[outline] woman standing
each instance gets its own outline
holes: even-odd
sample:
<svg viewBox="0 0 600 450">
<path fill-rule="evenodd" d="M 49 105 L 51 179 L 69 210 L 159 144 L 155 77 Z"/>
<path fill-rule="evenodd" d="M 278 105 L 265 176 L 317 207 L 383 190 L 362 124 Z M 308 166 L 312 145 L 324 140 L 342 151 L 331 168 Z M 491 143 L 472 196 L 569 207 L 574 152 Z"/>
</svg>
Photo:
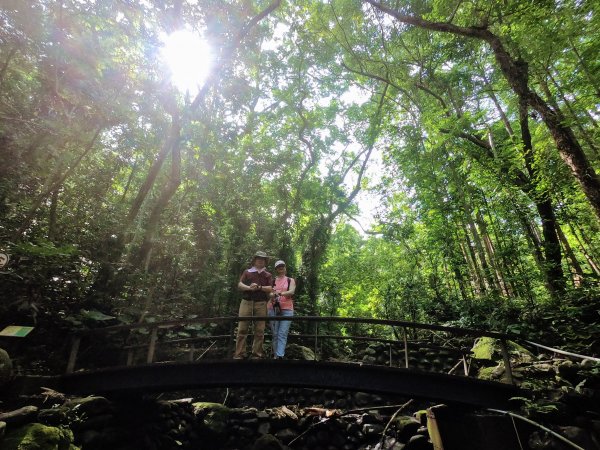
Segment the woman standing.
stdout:
<svg viewBox="0 0 600 450">
<path fill-rule="evenodd" d="M 295 290 L 295 279 L 286 276 L 286 266 L 284 261 L 278 260 L 275 264 L 275 278 L 273 282 L 273 295 L 271 300 L 268 305 L 268 312 L 269 316 L 282 316 L 289 317 L 293 316 L 294 311 L 293 304 L 293 297 Z M 271 321 L 273 354 L 275 359 L 282 359 L 285 353 L 286 343 L 291 321 L 287 320 Z"/>
</svg>

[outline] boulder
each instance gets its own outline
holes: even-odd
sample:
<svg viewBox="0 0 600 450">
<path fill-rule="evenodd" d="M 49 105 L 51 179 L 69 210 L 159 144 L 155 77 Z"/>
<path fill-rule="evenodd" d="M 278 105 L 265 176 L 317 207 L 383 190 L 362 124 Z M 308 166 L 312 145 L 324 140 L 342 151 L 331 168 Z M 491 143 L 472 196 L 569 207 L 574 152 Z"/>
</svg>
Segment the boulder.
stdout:
<svg viewBox="0 0 600 450">
<path fill-rule="evenodd" d="M 502 359 L 502 353 L 499 339 L 487 337 L 478 338 L 471 350 L 474 359 L 484 363 L 489 363 L 495 360 Z M 533 354 L 528 350 L 516 343 L 511 341 L 507 341 L 507 349 L 511 357 L 511 359 L 517 362 L 527 363 L 533 361 L 535 358 Z"/>
<path fill-rule="evenodd" d="M 471 350 L 474 359 L 487 361 L 491 361 L 495 358 L 496 354 L 496 339 L 488 337 L 482 337 L 477 339 L 474 345 Z"/>
<path fill-rule="evenodd" d="M 413 417 L 407 416 L 399 416 L 394 419 L 394 424 L 396 428 L 397 432 L 398 439 L 403 442 L 407 442 L 412 436 L 416 434 L 418 429 L 422 426 L 420 421 L 419 421 Z"/>
<path fill-rule="evenodd" d="M 409 439 L 404 448 L 404 450 L 433 450 L 433 446 L 424 435 L 414 435 Z"/>
<path fill-rule="evenodd" d="M 13 367 L 12 362 L 8 354 L 4 349 L 0 348 L 0 387 L 12 379 L 13 375 Z"/>
<path fill-rule="evenodd" d="M 228 421 L 232 414 L 232 410 L 222 404 L 206 402 L 196 402 L 198 403 L 193 403 L 194 413 L 200 424 L 199 428 L 199 432 L 202 437 L 207 439 L 211 442 L 218 442 L 225 438 L 226 434 L 229 432 L 228 425 Z"/>
<path fill-rule="evenodd" d="M 289 344 L 286 348 L 286 359 L 307 360 L 315 360 L 316 358 L 313 350 L 307 347 L 296 344 Z"/>
</svg>

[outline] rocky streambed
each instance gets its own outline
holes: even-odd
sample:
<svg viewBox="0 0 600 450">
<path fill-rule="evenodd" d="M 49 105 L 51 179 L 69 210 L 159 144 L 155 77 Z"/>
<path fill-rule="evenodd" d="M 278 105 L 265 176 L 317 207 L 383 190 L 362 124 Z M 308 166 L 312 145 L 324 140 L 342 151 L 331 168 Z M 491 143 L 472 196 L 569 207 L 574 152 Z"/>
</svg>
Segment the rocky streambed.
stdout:
<svg viewBox="0 0 600 450">
<path fill-rule="evenodd" d="M 412 450 L 440 448 L 439 431 L 445 431 L 444 449 L 478 449 L 482 450 L 600 448 L 600 365 L 593 360 L 573 361 L 545 355 L 534 355 L 517 346 L 511 346 L 510 354 L 514 378 L 519 385 L 531 389 L 529 396 L 515 399 L 513 411 L 544 425 L 545 429 L 530 424 L 525 426 L 511 418 L 486 411 L 467 410 L 456 405 L 444 408 L 433 403 L 344 391 L 286 388 L 217 389 L 156 395 L 133 395 L 107 398 L 95 395 L 71 399 L 50 389 L 25 397 L 11 397 L 9 384 L 0 389 L 0 450 L 191 449 L 236 449 L 240 450 L 283 449 L 329 450 L 374 449 Z M 506 371 L 493 341 L 481 341 L 473 350 L 471 369 L 481 377 L 502 382 L 506 377 Z M 429 349 L 417 358 L 422 365 L 431 358 L 442 372 L 453 368 L 454 354 L 433 354 Z M 364 353 L 363 363 L 390 363 L 390 349 L 373 345 Z M 552 432 L 567 439 L 568 443 L 553 436 Z"/>
<path fill-rule="evenodd" d="M 0 449 L 123 449 L 283 449 L 287 448 L 340 450 L 385 448 L 400 450 L 432 449 L 423 412 L 411 415 L 409 405 L 389 407 L 377 406 L 345 410 L 314 406 L 308 407 L 292 405 L 258 409 L 254 407 L 229 407 L 219 403 L 200 401 L 191 398 L 167 400 L 147 397 L 125 397 L 109 399 L 105 397 L 66 398 L 59 393 L 50 390 L 30 398 L 28 405 L 0 415 L 0 420 L 3 436 Z M 377 396 L 370 399 L 368 394 L 355 394 L 360 401 L 377 400 Z M 305 398 L 324 393 L 310 389 Z"/>
</svg>

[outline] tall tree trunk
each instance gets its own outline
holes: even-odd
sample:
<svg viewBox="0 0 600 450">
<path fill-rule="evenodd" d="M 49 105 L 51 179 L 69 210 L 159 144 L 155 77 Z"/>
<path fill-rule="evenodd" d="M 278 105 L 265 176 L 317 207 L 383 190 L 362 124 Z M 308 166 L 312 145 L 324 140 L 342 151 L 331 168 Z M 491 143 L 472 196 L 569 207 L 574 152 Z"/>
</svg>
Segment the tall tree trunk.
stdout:
<svg viewBox="0 0 600 450">
<path fill-rule="evenodd" d="M 59 189 L 55 189 L 52 193 L 51 197 L 51 201 L 49 213 L 48 234 L 48 239 L 51 241 L 55 240 L 57 221 L 57 211 L 58 205 Z"/>
<path fill-rule="evenodd" d="M 169 179 L 160 196 L 153 208 L 145 228 L 144 238 L 136 258 L 139 261 L 146 261 L 153 245 L 153 240 L 159 225 L 160 218 L 167 205 L 177 190 L 181 182 L 181 164 L 180 143 L 181 125 L 178 117 L 174 116 L 169 138 L 168 140 L 172 146 L 170 150 L 171 156 L 171 171 Z"/>
<path fill-rule="evenodd" d="M 592 151 L 596 159 L 600 154 L 598 148 L 593 141 L 593 138 L 582 125 L 581 121 L 570 102 L 560 87 L 558 83 L 551 74 L 549 70 L 547 70 L 547 75 L 553 83 L 563 102 L 570 114 L 571 121 L 575 123 L 575 125 L 579 131 L 580 135 Z M 548 98 L 552 98 L 549 88 L 544 80 L 540 85 Z M 595 120 L 590 116 L 591 123 L 597 127 Z M 558 110 L 558 104 L 553 108 Z"/>
<path fill-rule="evenodd" d="M 480 280 L 477 278 L 475 269 L 472 264 L 472 260 L 465 249 L 465 245 L 469 245 L 461 242 L 457 242 L 461 251 L 464 261 L 467 266 L 468 270 L 471 275 L 470 280 L 471 291 L 479 295 L 481 291 L 480 284 Z M 454 270 L 455 274 L 461 274 L 456 270 Z"/>
<path fill-rule="evenodd" d="M 532 248 L 532 252 L 540 273 L 543 275 L 546 288 L 551 295 L 554 296 L 555 290 L 550 281 L 550 275 L 547 268 L 543 251 L 543 246 L 536 227 L 523 212 L 518 208 L 515 209 L 518 217 L 521 222 L 524 231 Z"/>
<path fill-rule="evenodd" d="M 562 256 L 560 248 L 560 243 L 556 231 L 557 223 L 551 201 L 547 193 L 541 193 L 532 188 L 531 195 L 542 222 L 542 229 L 544 238 L 543 243 L 544 248 L 545 264 L 548 281 L 554 295 L 563 291 L 565 287 L 564 276 L 562 269 Z M 523 154 L 526 168 L 528 172 L 530 180 L 537 180 L 539 177 L 538 169 L 534 163 L 532 141 L 529 129 L 528 108 L 527 101 L 523 98 L 519 98 L 519 119 L 521 131 L 521 137 L 523 145 Z"/>
<path fill-rule="evenodd" d="M 565 250 L 565 254 L 567 258 L 571 265 L 572 270 L 571 271 L 573 283 L 577 287 L 581 285 L 584 279 L 584 275 L 581 266 L 574 253 L 569 243 L 567 238 L 564 234 L 559 224 L 557 222 L 557 232 L 559 239 L 563 246 Z"/>
<path fill-rule="evenodd" d="M 12 47 L 9 52 L 4 62 L 4 63 L 0 69 L 0 91 L 1 93 L 3 83 L 9 66 L 12 59 L 16 53 L 17 51 L 17 47 Z"/>
<path fill-rule="evenodd" d="M 467 231 L 467 227 L 465 225 L 464 230 L 465 235 L 464 240 L 464 246 L 458 241 L 464 256 L 465 262 L 470 269 L 472 276 L 471 278 L 476 282 L 474 287 L 476 294 L 481 295 L 487 291 L 487 287 L 484 276 L 478 262 L 476 254 Z"/>
<path fill-rule="evenodd" d="M 168 136 L 150 169 L 131 206 L 122 226 L 123 232 L 127 232 L 131 227 L 137 217 L 142 205 L 147 197 L 156 180 L 157 177 L 167 157 L 174 147 L 175 143 L 174 139 L 179 140 L 179 134 L 173 133 L 175 125 L 175 120 L 173 117 L 171 125 L 171 129 Z M 177 128 L 181 125 L 177 124 Z"/>
<path fill-rule="evenodd" d="M 476 213 L 476 217 L 477 225 L 481 231 L 480 231 L 491 268 L 493 271 L 498 290 L 506 297 L 510 297 L 512 296 L 506 284 L 501 270 L 496 260 L 496 256 L 494 246 L 487 229 L 487 225 L 479 209 Z"/>
<path fill-rule="evenodd" d="M 362 188 L 362 181 L 375 144 L 376 139 L 379 134 L 382 117 L 382 111 L 389 85 L 385 84 L 379 96 L 378 107 L 370 122 L 367 138 L 368 140 L 366 149 L 360 153 L 350 162 L 337 181 L 341 186 L 349 173 L 358 166 L 358 171 L 352 191 L 341 202 L 332 201 L 329 207 L 329 212 L 325 215 L 319 216 L 314 227 L 305 251 L 302 256 L 301 276 L 297 284 L 297 291 L 301 294 L 304 290 L 308 296 L 307 312 L 317 313 L 318 277 L 317 272 L 328 245 L 331 233 L 331 225 L 338 216 L 346 212 Z"/>
<path fill-rule="evenodd" d="M 30 225 L 38 209 L 46 198 L 61 186 L 65 181 L 75 170 L 79 165 L 85 156 L 87 156 L 91 151 L 97 139 L 101 132 L 103 125 L 100 125 L 82 153 L 62 175 L 57 175 L 55 181 L 50 183 L 50 186 L 35 199 L 22 223 L 18 230 L 14 234 L 13 239 L 16 241 L 20 240 L 21 236 Z"/>
<path fill-rule="evenodd" d="M 485 195 L 482 195 L 488 220 L 497 244 L 497 246 L 500 250 L 501 258 L 495 258 L 501 274 L 508 274 L 508 278 L 505 276 L 502 277 L 507 292 L 510 297 L 522 297 L 521 285 L 515 284 L 515 273 L 512 267 L 513 265 L 513 261 L 507 262 L 507 254 L 504 234 L 499 232 L 499 228 L 494 216 L 490 211 L 489 203 Z"/>
<path fill-rule="evenodd" d="M 596 82 L 596 78 L 592 74 L 589 68 L 586 60 L 582 57 L 575 44 L 571 36 L 570 35 L 568 39 L 575 55 L 577 56 L 578 62 L 583 71 L 586 75 L 590 84 L 594 89 L 596 95 L 600 100 L 600 89 Z"/>
<path fill-rule="evenodd" d="M 586 247 L 579 237 L 573 226 L 569 222 L 569 226 L 571 231 L 575 237 L 581 250 L 585 257 L 588 264 L 592 270 L 596 275 L 600 277 L 600 267 L 595 263 L 594 259 L 594 255 L 591 254 Z M 586 244 L 590 244 L 587 241 Z M 585 242 L 585 237 L 584 240 Z"/>
</svg>

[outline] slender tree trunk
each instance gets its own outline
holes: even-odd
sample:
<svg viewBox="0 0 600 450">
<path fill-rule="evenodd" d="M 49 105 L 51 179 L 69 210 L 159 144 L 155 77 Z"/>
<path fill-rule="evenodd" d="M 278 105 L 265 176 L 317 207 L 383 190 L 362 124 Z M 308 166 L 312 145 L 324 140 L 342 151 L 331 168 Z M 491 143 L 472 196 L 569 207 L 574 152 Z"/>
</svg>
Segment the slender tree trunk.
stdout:
<svg viewBox="0 0 600 450">
<path fill-rule="evenodd" d="M 580 135 L 592 151 L 596 159 L 599 155 L 599 151 L 592 138 L 582 124 L 580 119 L 571 104 L 554 78 L 548 70 L 547 71 L 548 75 L 555 86 L 557 91 L 570 114 L 571 119 L 579 131 Z M 539 83 L 546 94 L 548 98 L 552 98 L 551 93 L 545 81 Z M 596 125 L 595 120 L 591 118 L 592 125 Z M 553 108 L 558 109 L 558 105 Z"/>
<path fill-rule="evenodd" d="M 565 250 L 565 254 L 568 260 L 570 261 L 572 269 L 571 271 L 573 283 L 576 286 L 580 286 L 584 279 L 584 274 L 582 268 L 573 251 L 569 243 L 567 238 L 564 234 L 558 222 L 556 225 L 557 229 L 557 233 L 560 240 Z"/>
<path fill-rule="evenodd" d="M 174 116 L 169 138 L 168 140 L 172 146 L 170 150 L 172 160 L 170 177 L 158 200 L 153 208 L 147 223 L 142 244 L 136 259 L 140 261 L 145 261 L 149 256 L 153 244 L 153 240 L 159 225 L 160 218 L 167 205 L 177 190 L 181 182 L 181 165 L 180 142 L 181 125 L 178 117 Z"/>
<path fill-rule="evenodd" d="M 133 179 L 136 173 L 138 164 L 138 161 L 136 160 L 132 168 L 122 195 L 120 201 L 121 202 L 123 202 L 127 196 L 130 187 Z"/>
<path fill-rule="evenodd" d="M 49 212 L 48 235 L 48 239 L 52 242 L 55 238 L 56 233 L 57 217 L 57 211 L 58 205 L 59 189 L 55 189 L 52 193 L 51 198 L 51 203 Z"/>
<path fill-rule="evenodd" d="M 510 137 L 514 138 L 515 135 L 509 120 L 500 104 L 500 103 L 492 89 L 491 86 L 487 86 L 488 90 L 487 91 L 499 114 L 507 132 Z"/>
<path fill-rule="evenodd" d="M 35 199 L 20 227 L 15 233 L 13 237 L 15 241 L 19 240 L 24 232 L 30 225 L 38 209 L 49 195 L 60 187 L 64 182 L 75 170 L 79 165 L 85 156 L 89 154 L 93 147 L 103 127 L 101 124 L 94 134 L 92 138 L 82 153 L 63 174 L 58 176 L 56 180 L 43 192 Z"/>
<path fill-rule="evenodd" d="M 544 278 L 545 285 L 549 293 L 553 296 L 555 291 L 550 281 L 550 275 L 547 269 L 543 251 L 542 252 L 543 247 L 536 227 L 525 215 L 518 207 L 516 211 L 526 235 L 532 247 L 532 251 L 539 270 Z"/>
<path fill-rule="evenodd" d="M 0 69 L 0 93 L 2 90 L 2 88 L 5 77 L 9 66 L 12 59 L 16 53 L 17 51 L 17 47 L 12 47 L 9 52 L 4 62 L 4 63 Z"/>
<path fill-rule="evenodd" d="M 137 217 L 141 207 L 153 186 L 158 175 L 167 157 L 174 147 L 174 141 L 175 135 L 173 132 L 174 121 L 171 125 L 171 130 L 168 137 L 165 141 L 157 157 L 149 171 L 132 204 L 123 225 L 123 229 L 125 232 L 129 230 Z M 175 139 L 179 139 L 178 133 Z"/>
<path fill-rule="evenodd" d="M 586 60 L 582 57 L 577 48 L 571 37 L 568 37 L 570 43 L 574 53 L 577 57 L 579 65 L 583 70 L 590 84 L 594 89 L 596 95 L 600 100 L 600 89 L 596 82 L 596 78 L 593 75 L 589 68 Z"/>
<path fill-rule="evenodd" d="M 483 246 L 480 234 L 475 224 L 469 216 L 468 222 L 468 226 L 470 231 L 473 238 L 473 242 L 475 247 L 477 258 L 479 261 L 481 266 L 481 270 L 486 287 L 496 292 L 498 291 L 494 278 L 491 272 L 490 267 Z"/>
<path fill-rule="evenodd" d="M 476 283 L 475 288 L 477 294 L 481 295 L 487 291 L 487 286 L 484 275 L 479 265 L 475 251 L 469 235 L 467 231 L 466 225 L 464 229 L 465 234 L 465 238 L 464 240 L 466 248 L 466 252 L 464 248 L 463 251 L 467 265 L 467 266 L 471 268 L 473 277 Z M 461 247 L 462 250 L 462 244 Z"/>
<path fill-rule="evenodd" d="M 469 245 L 468 243 L 464 244 L 465 243 L 459 241 L 458 244 L 462 254 L 463 259 L 468 271 L 469 275 L 469 282 L 470 290 L 472 295 L 480 295 L 485 289 L 482 285 L 481 281 L 478 276 L 476 269 L 473 265 L 472 259 L 469 252 L 464 247 Z M 457 274 L 461 275 L 460 270 L 455 268 L 455 276 Z M 462 276 L 461 277 L 461 282 L 464 283 Z"/>
<path fill-rule="evenodd" d="M 596 275 L 596 276 L 600 276 L 600 267 L 595 263 L 593 255 L 588 252 L 588 250 L 584 244 L 580 239 L 577 233 L 571 224 L 569 222 L 569 226 L 571 231 L 575 237 L 581 250 L 585 257 L 588 264 L 592 270 Z"/>
<path fill-rule="evenodd" d="M 556 231 L 557 227 L 557 223 L 551 201 L 547 193 L 538 193 L 535 189 L 531 189 L 531 195 L 542 222 L 542 228 L 544 239 L 543 243 L 545 258 L 545 264 L 548 281 L 552 289 L 551 293 L 554 295 L 563 291 L 565 287 L 563 270 L 562 269 L 562 256 L 560 248 L 560 243 Z M 526 168 L 529 174 L 529 178 L 535 182 L 539 177 L 538 169 L 534 163 L 532 141 L 529 129 L 528 108 L 527 102 L 523 98 L 519 98 L 519 119 L 521 130 L 521 136 L 523 144 L 523 152 Z"/>
<path fill-rule="evenodd" d="M 512 297 L 506 284 L 502 273 L 497 262 L 493 243 L 489 235 L 485 221 L 480 211 L 476 211 L 476 216 L 477 224 L 481 232 L 485 249 L 489 260 L 490 265 L 495 275 L 496 284 L 499 291 L 506 297 Z"/>
<path fill-rule="evenodd" d="M 331 231 L 328 222 L 325 217 L 320 217 L 314 227 L 311 236 L 307 243 L 306 249 L 303 253 L 302 258 L 301 276 L 297 281 L 297 291 L 305 293 L 307 296 L 308 304 L 305 305 L 304 313 L 307 315 L 317 315 L 317 301 L 319 289 L 318 280 L 318 269 L 320 265 L 331 236 Z"/>
<path fill-rule="evenodd" d="M 503 233 L 499 233 L 499 228 L 494 216 L 490 213 L 490 209 L 488 201 L 485 195 L 482 195 L 487 216 L 489 222 L 498 247 L 500 250 L 501 258 L 497 259 L 496 260 L 501 273 L 508 274 L 508 278 L 503 276 L 503 282 L 510 297 L 522 297 L 522 292 L 519 285 L 515 285 L 514 281 L 515 279 L 515 274 L 512 268 L 513 262 L 507 263 L 507 253 L 506 249 L 507 247 Z"/>
<path fill-rule="evenodd" d="M 546 274 L 549 284 L 552 288 L 551 292 L 556 293 L 563 291 L 565 287 L 564 280 L 564 274 L 562 268 L 562 254 L 560 248 L 560 242 L 556 230 L 556 219 L 550 200 L 544 200 L 534 203 L 542 221 L 542 232 L 544 237 L 542 245 L 544 250 L 544 265 Z"/>
</svg>

